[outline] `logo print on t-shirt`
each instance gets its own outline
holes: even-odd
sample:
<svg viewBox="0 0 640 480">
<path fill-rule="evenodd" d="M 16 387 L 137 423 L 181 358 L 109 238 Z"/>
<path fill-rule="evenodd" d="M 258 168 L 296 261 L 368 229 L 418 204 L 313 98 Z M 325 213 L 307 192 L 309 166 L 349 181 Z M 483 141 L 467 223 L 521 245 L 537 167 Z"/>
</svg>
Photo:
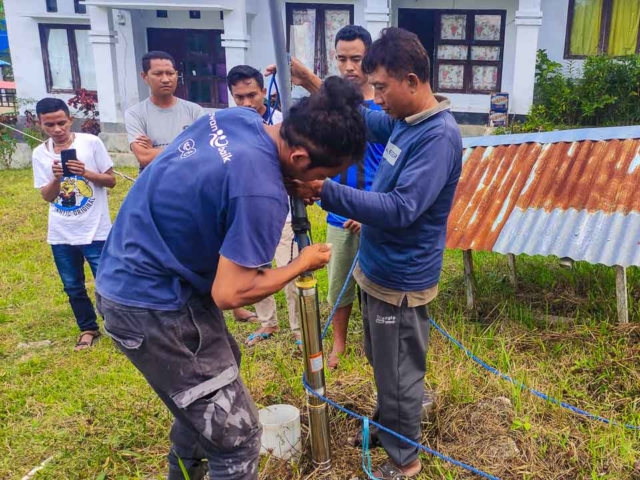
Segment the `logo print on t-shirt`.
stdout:
<svg viewBox="0 0 640 480">
<path fill-rule="evenodd" d="M 197 151 L 194 140 L 192 139 L 188 139 L 179 146 L 179 150 L 181 154 L 180 158 L 182 159 L 187 158 L 192 155 L 196 153 Z"/>
<path fill-rule="evenodd" d="M 211 131 L 211 138 L 209 143 L 211 147 L 217 149 L 224 163 L 225 163 L 231 160 L 232 156 L 231 152 L 227 149 L 229 142 L 223 130 L 219 128 L 214 113 L 210 113 L 209 116 L 209 123 Z"/>
<path fill-rule="evenodd" d="M 85 178 L 79 175 L 74 175 L 63 177 L 58 196 L 54 202 L 54 206 L 57 212 L 63 216 L 75 216 L 80 215 L 89 210 L 95 201 L 92 188 Z"/>
</svg>

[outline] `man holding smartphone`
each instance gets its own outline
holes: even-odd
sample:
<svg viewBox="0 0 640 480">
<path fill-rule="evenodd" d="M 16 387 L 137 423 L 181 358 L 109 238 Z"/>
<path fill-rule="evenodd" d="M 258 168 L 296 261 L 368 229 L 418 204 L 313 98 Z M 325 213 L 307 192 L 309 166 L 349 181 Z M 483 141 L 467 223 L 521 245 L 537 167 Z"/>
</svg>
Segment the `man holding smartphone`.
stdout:
<svg viewBox="0 0 640 480">
<path fill-rule="evenodd" d="M 45 98 L 36 103 L 36 112 L 42 129 L 49 139 L 34 150 L 33 157 L 34 187 L 39 189 L 44 200 L 50 203 L 47 241 L 51 245 L 55 263 L 81 333 L 75 345 L 75 351 L 91 348 L 100 335 L 96 313 L 85 288 L 84 261 L 88 262 L 95 278 L 102 249 L 111 228 L 106 188 L 113 188 L 116 183 L 112 162 L 102 141 L 95 135 L 71 132 L 73 120 L 66 104 L 61 99 Z"/>
</svg>

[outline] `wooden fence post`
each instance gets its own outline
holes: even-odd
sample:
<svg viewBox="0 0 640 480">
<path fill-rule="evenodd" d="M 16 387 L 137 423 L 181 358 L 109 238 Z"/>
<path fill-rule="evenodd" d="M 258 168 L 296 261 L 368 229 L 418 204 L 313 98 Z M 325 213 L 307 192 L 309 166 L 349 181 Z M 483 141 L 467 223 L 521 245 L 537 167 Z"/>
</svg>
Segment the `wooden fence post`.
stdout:
<svg viewBox="0 0 640 480">
<path fill-rule="evenodd" d="M 626 268 L 621 266 L 615 265 L 616 277 L 616 294 L 618 318 L 618 323 L 628 323 L 629 321 L 628 299 L 627 290 Z"/>
<path fill-rule="evenodd" d="M 466 293 L 467 309 L 475 312 L 477 309 L 477 303 L 476 301 L 477 291 L 473 268 L 472 250 L 464 250 L 463 253 L 464 274 Z"/>
<path fill-rule="evenodd" d="M 507 256 L 507 260 L 509 272 L 509 279 L 514 289 L 517 289 L 517 281 L 516 260 L 515 255 L 508 253 Z"/>
</svg>

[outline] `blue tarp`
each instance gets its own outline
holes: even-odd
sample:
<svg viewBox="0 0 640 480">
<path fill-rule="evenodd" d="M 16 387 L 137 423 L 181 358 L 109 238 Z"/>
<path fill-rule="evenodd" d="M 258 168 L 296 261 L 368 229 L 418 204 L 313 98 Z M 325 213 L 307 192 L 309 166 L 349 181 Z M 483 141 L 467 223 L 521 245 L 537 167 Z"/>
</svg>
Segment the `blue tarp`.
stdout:
<svg viewBox="0 0 640 480">
<path fill-rule="evenodd" d="M 6 29 L 6 25 L 5 21 L 1 21 L 2 25 L 0 27 L 0 53 L 9 48 L 8 38 Z"/>
</svg>

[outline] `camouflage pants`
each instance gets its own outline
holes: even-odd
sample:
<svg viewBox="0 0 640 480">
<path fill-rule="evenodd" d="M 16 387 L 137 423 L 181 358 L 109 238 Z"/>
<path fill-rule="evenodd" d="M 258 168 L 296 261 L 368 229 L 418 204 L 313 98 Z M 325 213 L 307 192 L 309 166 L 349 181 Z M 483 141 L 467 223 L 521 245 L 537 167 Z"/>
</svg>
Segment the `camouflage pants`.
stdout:
<svg viewBox="0 0 640 480">
<path fill-rule="evenodd" d="M 257 479 L 261 431 L 257 410 L 249 393 L 239 375 L 240 351 L 236 342 L 227 330 L 222 313 L 213 303 L 210 297 L 193 297 L 180 311 L 158 311 L 126 306 L 108 300 L 97 295 L 98 309 L 104 317 L 106 331 L 120 349 L 143 375 L 175 417 L 170 436 L 172 446 L 169 455 L 169 480 L 184 478 L 178 460 L 182 461 L 192 480 L 199 480 L 204 472 L 202 460 L 207 459 L 211 479 L 220 480 Z"/>
</svg>

